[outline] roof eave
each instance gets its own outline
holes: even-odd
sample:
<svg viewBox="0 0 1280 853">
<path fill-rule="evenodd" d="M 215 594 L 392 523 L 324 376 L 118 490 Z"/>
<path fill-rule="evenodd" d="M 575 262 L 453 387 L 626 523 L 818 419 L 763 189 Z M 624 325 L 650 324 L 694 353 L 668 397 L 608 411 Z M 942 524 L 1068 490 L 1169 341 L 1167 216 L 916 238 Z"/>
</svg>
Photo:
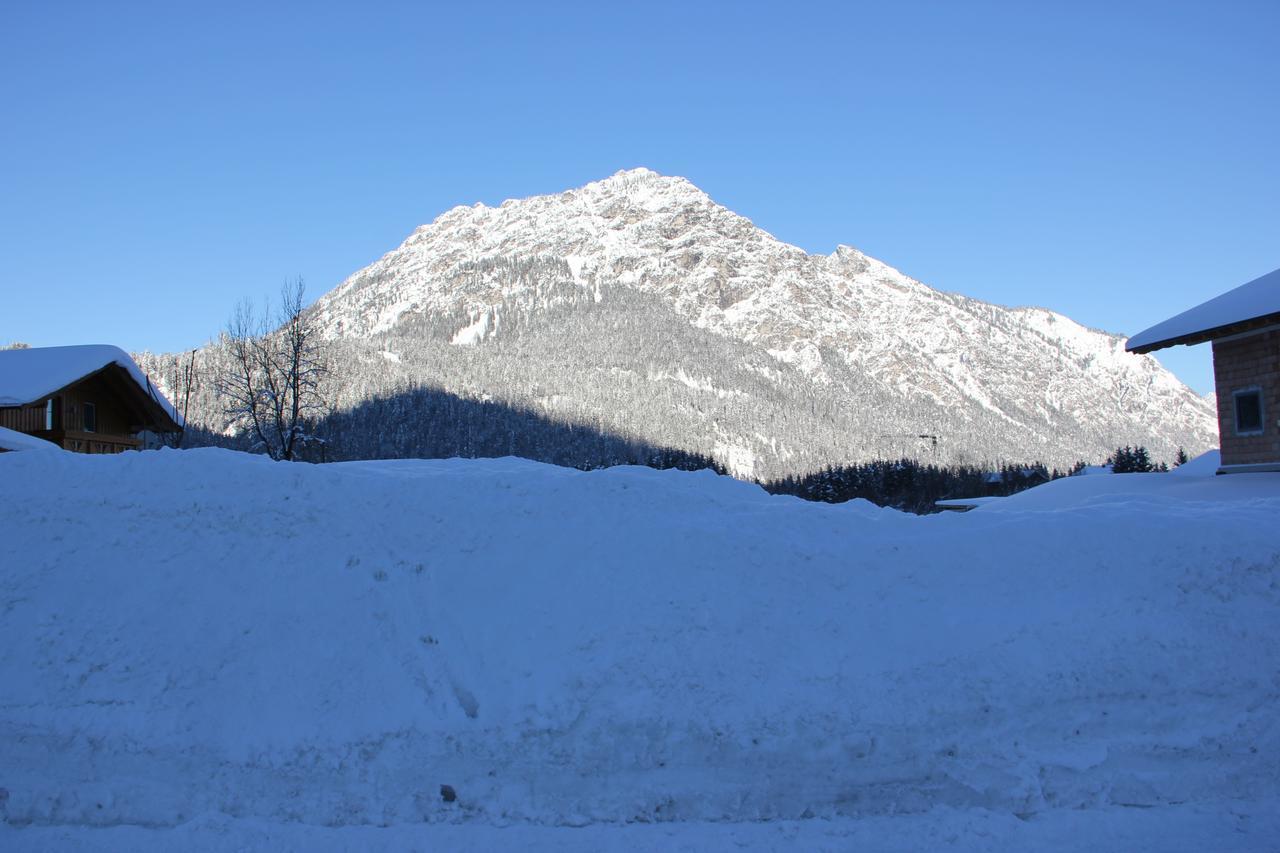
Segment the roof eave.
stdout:
<svg viewBox="0 0 1280 853">
<path fill-rule="evenodd" d="M 150 422 L 140 424 L 142 429 L 159 433 L 175 433 L 183 431 L 183 425 L 176 421 L 159 401 L 137 384 L 127 369 L 117 364 L 113 363 L 92 375 L 104 374 L 113 376 L 121 394 L 131 397 L 144 413 L 150 416 Z M 112 371 L 113 366 L 116 370 Z"/>
<path fill-rule="evenodd" d="M 1156 341 L 1149 342 L 1136 346 L 1126 345 L 1126 350 L 1136 354 L 1143 354 L 1178 345 L 1192 345 L 1229 336 L 1260 330 L 1269 326 L 1280 324 L 1280 312 L 1241 321 Z"/>
</svg>

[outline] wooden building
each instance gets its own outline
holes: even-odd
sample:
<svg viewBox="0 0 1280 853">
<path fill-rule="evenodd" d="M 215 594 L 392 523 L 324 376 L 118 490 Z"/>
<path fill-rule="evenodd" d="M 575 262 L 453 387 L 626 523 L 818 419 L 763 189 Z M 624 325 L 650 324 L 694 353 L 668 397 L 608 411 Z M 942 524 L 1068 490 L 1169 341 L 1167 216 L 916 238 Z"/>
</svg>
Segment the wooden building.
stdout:
<svg viewBox="0 0 1280 853">
<path fill-rule="evenodd" d="M 142 447 L 141 432 L 168 433 L 182 431 L 182 418 L 126 352 L 116 347 L 101 345 L 0 350 L 0 427 L 38 437 L 71 451 L 87 453 L 114 453 Z"/>
<path fill-rule="evenodd" d="M 1221 452 L 1220 474 L 1253 471 L 1280 471 L 1280 270 L 1276 270 L 1163 322 L 1130 338 L 1125 348 L 1134 353 L 1146 353 L 1176 345 L 1191 345 L 1212 341 Z"/>
</svg>

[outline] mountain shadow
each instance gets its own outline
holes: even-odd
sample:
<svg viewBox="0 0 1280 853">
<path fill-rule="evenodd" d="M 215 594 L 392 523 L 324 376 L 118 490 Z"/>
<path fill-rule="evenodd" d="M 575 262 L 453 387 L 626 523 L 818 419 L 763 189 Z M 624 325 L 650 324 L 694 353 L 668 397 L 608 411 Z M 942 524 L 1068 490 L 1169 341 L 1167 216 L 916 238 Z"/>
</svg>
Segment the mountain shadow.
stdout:
<svg viewBox="0 0 1280 853">
<path fill-rule="evenodd" d="M 349 409 L 334 412 L 310 427 L 315 440 L 308 443 L 300 458 L 312 462 L 410 458 L 486 458 L 512 456 L 584 470 L 621 465 L 641 465 L 661 469 L 699 470 L 710 469 L 725 475 L 725 467 L 710 456 L 648 442 L 594 425 L 556 419 L 530 409 L 495 401 L 466 398 L 437 387 L 421 386 L 370 397 Z M 186 446 L 220 446 L 243 450 L 253 450 L 248 435 L 225 436 L 204 429 L 190 432 Z"/>
<path fill-rule="evenodd" d="M 640 465 L 659 469 L 712 470 L 725 475 L 725 466 L 708 455 L 652 443 L 593 424 L 575 422 L 504 402 L 463 397 L 434 386 L 416 386 L 367 398 L 352 408 L 335 412 L 309 427 L 314 440 L 307 444 L 299 459 L 314 462 L 392 459 L 487 458 L 512 456 L 586 471 L 620 465 Z M 941 498 L 986 495 L 1008 495 L 1066 474 L 1039 464 L 1002 466 L 996 473 L 977 466 L 925 464 L 906 458 L 827 468 L 804 475 L 757 481 L 769 493 L 792 495 L 806 500 L 838 503 L 861 497 L 877 504 L 919 514 L 938 511 L 933 503 Z M 185 446 L 223 446 L 253 452 L 248 434 L 227 435 L 197 427 L 188 429 Z"/>
</svg>

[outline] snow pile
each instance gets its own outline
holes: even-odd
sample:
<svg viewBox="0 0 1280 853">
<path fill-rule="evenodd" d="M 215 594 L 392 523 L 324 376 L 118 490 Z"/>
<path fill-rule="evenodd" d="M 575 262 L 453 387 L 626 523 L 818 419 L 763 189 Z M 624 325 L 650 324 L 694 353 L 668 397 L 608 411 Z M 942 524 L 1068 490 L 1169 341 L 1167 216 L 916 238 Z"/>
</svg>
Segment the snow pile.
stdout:
<svg viewBox="0 0 1280 853">
<path fill-rule="evenodd" d="M 1097 487 L 1150 482 L 1115 500 L 1037 489 L 970 513 L 915 518 L 867 504 L 812 505 L 714 475 L 627 468 L 585 473 L 517 460 L 397 461 L 308 467 L 207 449 L 98 456 L 1 454 L 0 685 L 0 847 L 362 849 L 741 849 L 1076 849 L 1098 840 L 1111 849 L 1267 849 L 1280 834 L 1280 687 L 1274 663 L 1280 658 L 1280 475 L 1129 475 L 1074 479 Z"/>
<path fill-rule="evenodd" d="M 6 428 L 0 427 L 0 451 L 41 450 L 62 450 L 59 446 L 53 443 L 31 435 Z"/>
<path fill-rule="evenodd" d="M 1211 476 L 1216 474 L 1221 465 L 1221 454 L 1219 450 L 1215 449 L 1206 452 L 1173 469 L 1169 472 L 1181 476 Z"/>
<path fill-rule="evenodd" d="M 1155 510 L 1215 514 L 1227 507 L 1237 507 L 1243 503 L 1267 504 L 1276 497 L 1280 482 L 1275 477 L 1244 474 L 1215 476 L 1219 466 L 1220 452 L 1214 449 L 1167 473 L 1145 474 L 1115 474 L 1105 477 L 1094 476 L 1061 478 L 980 508 L 985 512 L 1009 512 L 1074 511 L 1085 507 L 1111 508 L 1127 511 Z"/>
</svg>

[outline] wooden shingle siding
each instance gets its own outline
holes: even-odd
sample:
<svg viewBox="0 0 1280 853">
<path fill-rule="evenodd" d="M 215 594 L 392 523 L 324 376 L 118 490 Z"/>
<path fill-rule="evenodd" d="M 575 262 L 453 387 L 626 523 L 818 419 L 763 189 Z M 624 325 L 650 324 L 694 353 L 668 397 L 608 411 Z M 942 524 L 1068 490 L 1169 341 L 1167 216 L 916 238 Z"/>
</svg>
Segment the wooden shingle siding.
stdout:
<svg viewBox="0 0 1280 853">
<path fill-rule="evenodd" d="M 95 405 L 97 425 L 95 432 L 102 435 L 131 436 L 138 430 L 131 420 L 136 420 L 122 404 L 118 392 L 108 386 L 102 376 L 96 376 L 63 390 L 61 396 L 62 428 L 68 431 L 84 431 L 84 403 L 91 403 Z"/>
<path fill-rule="evenodd" d="M 0 408 L 0 427 L 6 428 L 21 432 L 28 433 L 44 430 L 46 426 L 46 413 L 45 404 L 42 400 L 38 405 Z"/>
</svg>

